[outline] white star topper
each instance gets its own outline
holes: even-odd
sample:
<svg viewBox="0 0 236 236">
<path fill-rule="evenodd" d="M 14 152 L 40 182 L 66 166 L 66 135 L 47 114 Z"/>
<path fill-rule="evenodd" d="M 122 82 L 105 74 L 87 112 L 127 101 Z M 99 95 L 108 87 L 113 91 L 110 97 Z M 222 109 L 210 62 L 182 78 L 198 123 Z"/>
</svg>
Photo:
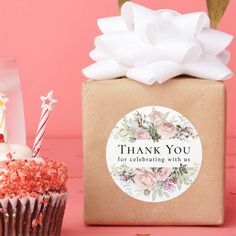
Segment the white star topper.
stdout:
<svg viewBox="0 0 236 236">
<path fill-rule="evenodd" d="M 54 105 L 59 101 L 55 99 L 54 98 L 54 93 L 52 89 L 48 94 L 47 96 L 41 96 L 41 99 L 43 103 L 42 104 L 41 108 L 50 110 L 50 111 L 52 110 Z"/>
<path fill-rule="evenodd" d="M 6 103 L 10 100 L 6 97 L 4 97 L 6 96 L 0 93 L 0 109 L 5 110 L 6 110 Z"/>
</svg>

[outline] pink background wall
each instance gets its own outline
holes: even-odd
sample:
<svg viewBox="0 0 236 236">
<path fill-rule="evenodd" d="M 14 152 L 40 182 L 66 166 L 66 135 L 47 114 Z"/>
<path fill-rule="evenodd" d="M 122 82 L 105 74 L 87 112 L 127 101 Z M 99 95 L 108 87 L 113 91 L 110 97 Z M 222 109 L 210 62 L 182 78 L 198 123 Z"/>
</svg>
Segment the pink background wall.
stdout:
<svg viewBox="0 0 236 236">
<path fill-rule="evenodd" d="M 28 136 L 33 136 L 37 126 L 40 113 L 40 103 L 39 96 L 47 93 L 49 89 L 53 88 L 60 103 L 57 106 L 51 118 L 47 133 L 47 137 L 77 137 L 81 136 L 81 102 L 80 91 L 81 83 L 85 80 L 81 74 L 81 69 L 92 62 L 88 57 L 88 53 L 93 47 L 93 39 L 99 32 L 96 23 L 96 19 L 100 17 L 110 16 L 118 14 L 117 0 L 87 0 L 83 1 L 77 0 L 43 0 L 39 1 L 25 0 L 0 0 L 0 56 L 13 56 L 17 57 L 21 76 L 24 95 L 27 129 Z M 205 0 L 137 0 L 136 2 L 141 3 L 154 8 L 172 8 L 181 12 L 197 11 L 206 10 Z M 236 95 L 235 90 L 236 78 L 226 82 L 228 93 L 228 137 L 236 136 L 236 111 L 234 108 Z M 219 28 L 234 35 L 236 30 L 235 25 L 231 22 L 235 15 L 236 1 L 232 0 L 229 7 L 221 23 Z M 235 53 L 236 42 L 234 41 L 230 48 L 233 55 L 230 65 L 231 69 L 235 71 L 236 54 Z"/>
</svg>

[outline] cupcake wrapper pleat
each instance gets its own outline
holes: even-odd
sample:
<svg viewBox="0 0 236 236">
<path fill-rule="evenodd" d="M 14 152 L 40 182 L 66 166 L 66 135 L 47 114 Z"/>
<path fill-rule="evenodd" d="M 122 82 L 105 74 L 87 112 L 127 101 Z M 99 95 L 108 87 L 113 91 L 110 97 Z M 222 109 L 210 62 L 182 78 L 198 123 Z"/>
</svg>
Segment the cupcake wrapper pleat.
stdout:
<svg viewBox="0 0 236 236">
<path fill-rule="evenodd" d="M 8 198 L 0 199 L 0 235 L 3 236 L 54 236 L 60 236 L 63 219 L 66 203 L 67 197 L 67 193 L 50 193 L 50 194 L 39 196 L 34 198 L 30 197 L 16 198 Z"/>
</svg>

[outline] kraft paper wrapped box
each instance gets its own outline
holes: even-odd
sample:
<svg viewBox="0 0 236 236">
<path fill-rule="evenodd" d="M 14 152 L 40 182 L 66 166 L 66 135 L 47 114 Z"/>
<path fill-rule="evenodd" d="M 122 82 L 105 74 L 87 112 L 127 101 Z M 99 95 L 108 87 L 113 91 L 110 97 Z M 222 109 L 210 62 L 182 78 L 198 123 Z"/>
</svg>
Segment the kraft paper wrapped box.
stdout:
<svg viewBox="0 0 236 236">
<path fill-rule="evenodd" d="M 224 84 L 220 82 L 189 78 L 181 78 L 173 79 L 161 85 L 157 84 L 149 86 L 122 77 L 122 79 L 99 81 L 89 81 L 84 83 L 82 91 L 83 97 L 83 128 L 84 162 L 85 206 L 84 219 L 87 224 L 130 225 L 156 225 L 160 224 L 167 225 L 179 224 L 190 225 L 218 225 L 224 223 L 224 183 L 225 149 L 225 89 Z M 167 107 L 180 113 L 190 121 L 197 131 L 202 145 L 202 161 L 200 170 L 195 180 L 187 190 L 173 199 L 161 202 L 150 202 L 137 199 L 125 193 L 113 180 L 109 172 L 106 157 L 107 144 L 110 133 L 120 119 L 133 110 L 149 106 Z"/>
<path fill-rule="evenodd" d="M 121 8 L 121 16 L 98 19 L 98 25 L 102 33 L 95 38 L 95 48 L 89 55 L 96 62 L 82 70 L 83 74 L 91 80 L 84 83 L 82 88 L 83 106 L 84 181 L 85 195 L 84 219 L 87 224 L 122 225 L 221 225 L 224 221 L 224 179 L 225 157 L 225 113 L 226 108 L 225 87 L 222 81 L 230 78 L 233 74 L 227 66 L 230 56 L 229 52 L 225 50 L 232 40 L 232 35 L 210 28 L 210 20 L 206 13 L 201 12 L 182 14 L 172 10 L 153 10 L 127 1 Z"/>
</svg>

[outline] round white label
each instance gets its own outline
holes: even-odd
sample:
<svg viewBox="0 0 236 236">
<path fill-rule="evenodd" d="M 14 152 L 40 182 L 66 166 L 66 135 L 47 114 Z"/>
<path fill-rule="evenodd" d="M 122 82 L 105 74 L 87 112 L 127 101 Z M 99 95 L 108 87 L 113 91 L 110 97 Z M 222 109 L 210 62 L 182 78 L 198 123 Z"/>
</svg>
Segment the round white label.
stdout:
<svg viewBox="0 0 236 236">
<path fill-rule="evenodd" d="M 113 179 L 120 189 L 133 198 L 147 202 L 163 202 L 175 198 L 187 190 L 196 178 L 199 172 L 202 160 L 202 147 L 200 139 L 197 132 L 189 120 L 179 113 L 167 107 L 153 106 L 147 106 L 135 110 L 129 113 L 119 121 L 113 129 L 108 139 L 106 151 L 106 157 L 108 169 Z"/>
</svg>

